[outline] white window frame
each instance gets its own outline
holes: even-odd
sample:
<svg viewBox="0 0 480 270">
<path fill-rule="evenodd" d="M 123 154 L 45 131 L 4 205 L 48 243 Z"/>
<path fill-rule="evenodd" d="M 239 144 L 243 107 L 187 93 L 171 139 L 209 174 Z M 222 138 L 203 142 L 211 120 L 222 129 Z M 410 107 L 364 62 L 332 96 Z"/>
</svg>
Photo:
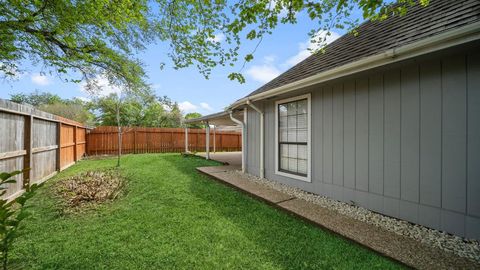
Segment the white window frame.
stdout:
<svg viewBox="0 0 480 270">
<path fill-rule="evenodd" d="M 275 104 L 275 174 L 286 177 L 308 182 L 311 182 L 311 163 L 312 165 L 311 156 L 311 151 L 312 147 L 311 142 L 311 123 L 312 119 L 311 108 L 311 93 L 302 95 L 276 101 Z M 307 153 L 307 176 L 303 176 L 285 172 L 279 170 L 279 132 L 278 105 L 281 104 L 295 101 L 304 99 L 307 99 Z"/>
</svg>

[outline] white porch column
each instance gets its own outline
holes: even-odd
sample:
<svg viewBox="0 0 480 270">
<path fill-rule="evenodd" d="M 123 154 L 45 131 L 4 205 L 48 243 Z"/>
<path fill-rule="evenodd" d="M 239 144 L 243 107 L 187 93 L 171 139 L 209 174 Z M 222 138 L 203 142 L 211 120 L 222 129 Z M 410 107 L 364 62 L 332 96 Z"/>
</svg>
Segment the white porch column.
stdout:
<svg viewBox="0 0 480 270">
<path fill-rule="evenodd" d="M 188 153 L 189 149 L 188 151 L 188 127 L 185 127 L 185 141 L 184 139 L 185 143 L 185 153 Z"/>
<path fill-rule="evenodd" d="M 242 172 L 245 172 L 246 170 L 246 136 L 247 134 L 246 129 L 247 127 L 245 123 L 233 117 L 233 112 L 231 111 L 229 112 L 231 120 L 241 126 L 242 130 Z M 244 110 L 244 120 L 246 123 L 246 107 Z"/>
<path fill-rule="evenodd" d="M 206 122 L 206 158 L 207 160 L 210 159 L 210 150 L 209 152 L 210 144 L 210 126 L 208 122 Z"/>
</svg>

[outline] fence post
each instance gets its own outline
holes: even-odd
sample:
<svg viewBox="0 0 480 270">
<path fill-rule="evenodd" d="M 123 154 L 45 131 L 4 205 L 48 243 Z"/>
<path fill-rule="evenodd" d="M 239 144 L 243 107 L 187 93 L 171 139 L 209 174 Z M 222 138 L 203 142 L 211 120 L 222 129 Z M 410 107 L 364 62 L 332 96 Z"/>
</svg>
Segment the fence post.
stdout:
<svg viewBox="0 0 480 270">
<path fill-rule="evenodd" d="M 28 171 L 24 171 L 23 176 L 23 185 L 25 185 L 25 179 L 28 179 L 31 183 L 33 174 L 32 169 L 32 161 L 33 163 L 32 156 L 32 137 L 33 119 L 33 115 L 30 115 L 25 117 L 24 128 L 24 147 L 26 151 L 23 161 L 23 168 L 25 169 L 29 169 Z"/>
<path fill-rule="evenodd" d="M 74 162 L 76 163 L 78 159 L 77 156 L 78 156 L 77 147 L 77 127 L 75 124 L 74 129 Z"/>
<path fill-rule="evenodd" d="M 57 141 L 56 158 L 56 170 L 59 171 L 61 170 L 61 163 L 60 165 L 61 159 L 61 127 L 62 123 L 61 122 L 57 122 Z"/>
</svg>

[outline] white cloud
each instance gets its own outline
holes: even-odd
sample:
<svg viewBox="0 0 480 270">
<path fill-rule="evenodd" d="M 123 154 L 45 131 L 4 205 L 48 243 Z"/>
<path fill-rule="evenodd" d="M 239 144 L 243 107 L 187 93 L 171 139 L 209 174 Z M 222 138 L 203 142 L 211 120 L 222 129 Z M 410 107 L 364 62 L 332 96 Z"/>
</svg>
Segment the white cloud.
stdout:
<svg viewBox="0 0 480 270">
<path fill-rule="evenodd" d="M 314 37 L 310 39 L 305 42 L 299 43 L 299 49 L 297 54 L 287 59 L 284 64 L 286 68 L 287 67 L 293 66 L 302 61 L 312 54 L 312 50 L 317 50 L 320 46 L 328 44 L 340 37 L 338 33 L 331 31 L 329 36 L 326 31 L 319 31 Z"/>
<path fill-rule="evenodd" d="M 189 101 L 184 101 L 179 103 L 178 103 L 180 110 L 184 113 L 198 112 L 204 114 L 208 114 L 215 110 L 207 103 L 205 102 L 198 103 L 200 104 L 195 104 Z"/>
<path fill-rule="evenodd" d="M 193 112 L 197 110 L 198 108 L 198 106 L 193 104 L 192 103 L 188 101 L 183 101 L 185 102 L 181 102 L 178 104 L 181 111 L 185 113 Z"/>
<path fill-rule="evenodd" d="M 155 83 L 156 84 L 152 84 L 151 87 L 151 88 L 155 90 L 159 90 L 161 88 L 161 84 Z"/>
<path fill-rule="evenodd" d="M 80 96 L 76 96 L 78 97 L 74 97 L 82 101 L 87 102 L 91 101 L 91 99 L 86 97 Z"/>
<path fill-rule="evenodd" d="M 31 81 L 35 84 L 39 85 L 44 86 L 51 84 L 50 78 L 44 75 L 38 74 L 40 73 L 36 73 L 31 75 Z"/>
<path fill-rule="evenodd" d="M 79 86 L 80 87 L 80 91 L 90 94 L 94 93 L 99 95 L 100 96 L 107 96 L 113 93 L 115 93 L 120 94 L 121 90 L 118 86 L 112 85 L 109 82 L 107 78 L 99 76 L 97 76 L 94 80 L 96 85 L 95 89 L 89 89 L 88 84 L 84 81 L 81 82 Z"/>
<path fill-rule="evenodd" d="M 200 107 L 207 111 L 213 111 L 213 109 L 208 103 L 202 102 L 200 103 Z"/>
<path fill-rule="evenodd" d="M 268 82 L 279 75 L 280 75 L 281 71 L 272 63 L 267 63 L 260 65 L 255 65 L 246 70 L 246 74 L 253 78 L 253 79 L 262 83 L 264 83 Z"/>
<path fill-rule="evenodd" d="M 275 62 L 275 61 L 277 57 L 274 55 L 266 55 L 268 56 L 264 56 L 263 61 L 266 63 L 271 63 Z"/>
<path fill-rule="evenodd" d="M 221 42 L 225 39 L 225 35 L 222 33 L 219 33 L 215 34 L 213 38 L 209 38 L 210 41 L 215 42 Z"/>
</svg>

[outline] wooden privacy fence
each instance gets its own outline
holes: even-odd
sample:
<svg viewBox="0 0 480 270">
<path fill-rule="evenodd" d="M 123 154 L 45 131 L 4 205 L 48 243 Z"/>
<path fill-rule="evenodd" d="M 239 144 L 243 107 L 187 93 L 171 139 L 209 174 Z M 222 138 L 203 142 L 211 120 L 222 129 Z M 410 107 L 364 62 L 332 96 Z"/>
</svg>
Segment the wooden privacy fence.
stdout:
<svg viewBox="0 0 480 270">
<path fill-rule="evenodd" d="M 185 130 L 182 128 L 148 128 L 135 127 L 131 128 L 124 128 L 122 139 L 122 153 L 148 153 L 171 152 L 183 152 L 185 149 Z M 109 126 L 101 126 L 87 132 L 87 155 L 112 155 L 118 153 L 118 132 L 117 127 Z M 241 132 L 221 131 L 214 131 L 211 128 L 210 137 L 210 151 L 240 151 L 242 146 Z M 188 129 L 188 144 L 189 151 L 204 152 L 206 145 L 206 131 L 203 129 Z"/>
<path fill-rule="evenodd" d="M 17 183 L 9 185 L 7 192 L 5 196 L 10 199 L 20 195 L 22 191 L 23 180 L 29 178 L 31 183 L 39 183 L 44 181 L 52 176 L 57 172 L 73 164 L 85 154 L 86 144 L 86 127 L 82 126 L 80 123 L 38 110 L 30 106 L 22 105 L 5 100 L 0 99 L 0 172 L 9 172 L 26 168 L 31 169 L 23 175 L 16 176 Z"/>
</svg>

